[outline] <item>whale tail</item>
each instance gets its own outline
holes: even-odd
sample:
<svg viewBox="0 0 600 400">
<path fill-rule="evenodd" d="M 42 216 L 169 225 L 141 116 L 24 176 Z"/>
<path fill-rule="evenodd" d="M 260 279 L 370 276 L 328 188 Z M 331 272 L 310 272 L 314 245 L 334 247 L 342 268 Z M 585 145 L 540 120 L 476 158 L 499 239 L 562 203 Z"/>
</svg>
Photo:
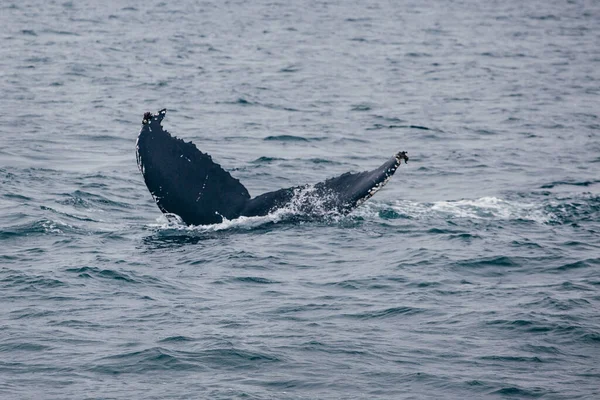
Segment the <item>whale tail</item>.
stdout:
<svg viewBox="0 0 600 400">
<path fill-rule="evenodd" d="M 375 170 L 356 173 L 349 173 L 312 185 L 307 185 L 277 190 L 263 194 L 251 199 L 247 189 L 218 164 L 213 161 L 211 156 L 198 150 L 192 142 L 187 142 L 172 136 L 162 127 L 161 122 L 166 114 L 166 108 L 155 114 L 145 113 L 136 146 L 136 156 L 139 169 L 150 192 L 163 213 L 177 214 L 186 224 L 197 225 L 220 223 L 224 218 L 232 219 L 242 216 L 261 216 L 292 204 L 297 212 L 304 212 L 310 209 L 315 195 L 321 199 L 320 207 L 335 213 L 346 214 L 368 199 L 388 182 L 403 160 L 407 162 L 408 158 L 405 152 L 399 152 Z M 305 196 L 309 191 L 312 197 Z"/>
<path fill-rule="evenodd" d="M 187 223 L 192 225 L 219 223 L 224 217 L 230 219 L 238 217 L 250 195 L 245 187 L 218 164 L 213 161 L 211 156 L 198 150 L 192 142 L 187 142 L 172 136 L 160 126 L 167 110 L 162 110 L 148 118 L 148 112 L 144 117 L 142 128 L 139 135 L 136 150 L 138 164 L 148 188 L 162 212 L 177 214 Z"/>
</svg>

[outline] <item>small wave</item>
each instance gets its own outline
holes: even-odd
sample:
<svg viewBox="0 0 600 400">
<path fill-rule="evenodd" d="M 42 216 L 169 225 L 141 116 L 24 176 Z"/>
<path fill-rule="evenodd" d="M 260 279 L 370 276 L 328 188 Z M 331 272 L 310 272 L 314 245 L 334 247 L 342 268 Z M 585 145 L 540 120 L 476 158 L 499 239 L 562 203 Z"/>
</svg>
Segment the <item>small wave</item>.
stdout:
<svg viewBox="0 0 600 400">
<path fill-rule="evenodd" d="M 298 158 L 294 159 L 302 162 L 308 162 L 319 165 L 323 164 L 330 165 L 342 165 L 341 163 L 333 160 L 322 158 Z M 250 162 L 253 164 L 269 164 L 280 161 L 289 161 L 289 159 L 282 158 L 278 157 L 272 157 L 262 156 Z"/>
<path fill-rule="evenodd" d="M 422 52 L 410 52 L 405 54 L 406 57 L 416 57 L 414 58 L 423 57 L 431 57 L 432 55 L 428 53 Z"/>
<path fill-rule="evenodd" d="M 168 343 L 172 342 L 179 343 L 188 342 L 192 342 L 196 340 L 190 337 L 184 336 L 178 335 L 180 336 L 173 336 L 162 339 L 157 342 L 162 343 Z"/>
<path fill-rule="evenodd" d="M 344 314 L 343 316 L 348 318 L 365 319 L 376 319 L 393 317 L 399 315 L 411 315 L 420 313 L 425 310 L 417 308 L 405 306 L 403 307 L 399 307 L 387 308 L 382 310 L 378 310 L 367 312 L 352 314 Z"/>
<path fill-rule="evenodd" d="M 539 188 L 546 189 L 550 189 L 554 188 L 558 186 L 574 186 L 587 187 L 600 183 L 600 180 L 587 180 L 583 181 L 571 180 L 565 180 L 561 181 L 555 181 L 545 184 L 544 184 Z"/>
<path fill-rule="evenodd" d="M 97 194 L 80 190 L 76 190 L 71 193 L 63 193 L 62 195 L 68 197 L 64 200 L 61 200 L 66 204 L 75 204 L 82 205 L 86 208 L 90 208 L 91 205 L 94 205 L 99 208 L 102 207 L 108 207 L 122 209 L 126 209 L 131 208 L 131 205 L 127 203 L 112 200 L 102 195 Z"/>
<path fill-rule="evenodd" d="M 99 278 L 116 280 L 125 282 L 130 283 L 138 283 L 138 281 L 125 273 L 112 270 L 108 269 L 102 269 L 95 267 L 82 267 L 80 268 L 69 268 L 65 270 L 68 272 L 77 274 L 81 278 Z"/>
<path fill-rule="evenodd" d="M 146 373 L 150 371 L 171 370 L 204 370 L 204 366 L 194 363 L 186 362 L 184 357 L 178 357 L 166 349 L 158 347 L 136 352 L 115 355 L 106 357 L 102 359 L 95 365 L 90 368 L 93 372 L 104 373 L 114 375 L 129 373 Z"/>
<path fill-rule="evenodd" d="M 254 104 L 254 103 L 247 100 L 243 98 L 238 98 L 233 104 L 247 105 Z"/>
<path fill-rule="evenodd" d="M 238 106 L 247 107 L 263 107 L 274 110 L 284 111 L 291 112 L 295 112 L 299 111 L 298 109 L 281 105 L 269 103 L 262 103 L 258 101 L 254 101 L 243 98 L 239 98 L 234 101 L 217 102 L 214 104 L 222 104 Z M 304 110 L 305 113 L 310 111 Z"/>
<path fill-rule="evenodd" d="M 247 277 L 237 277 L 233 280 L 244 283 L 259 284 L 270 284 L 279 283 L 279 282 L 260 277 L 253 277 L 251 276 Z"/>
<path fill-rule="evenodd" d="M 57 320 L 52 320 L 47 323 L 51 326 L 66 327 L 78 329 L 101 329 L 103 325 L 96 323 L 85 320 L 75 319 L 69 319 L 65 320 L 61 319 L 55 319 Z M 90 340 L 90 342 L 94 343 L 98 342 L 95 340 Z"/>
<path fill-rule="evenodd" d="M 540 300 L 534 301 L 522 305 L 525 307 L 536 309 L 550 309 L 562 311 L 570 311 L 576 309 L 586 309 L 590 307 L 591 303 L 587 300 L 582 298 L 576 299 L 562 299 L 554 297 L 549 295 L 544 298 Z"/>
<path fill-rule="evenodd" d="M 409 125 L 408 127 L 412 129 L 425 130 L 430 130 L 432 129 L 424 126 L 416 125 Z"/>
<path fill-rule="evenodd" d="M 293 142 L 307 142 L 310 140 L 308 139 L 300 136 L 288 135 L 277 135 L 275 136 L 268 136 L 263 139 L 266 141 L 274 141 Z"/>
<path fill-rule="evenodd" d="M 329 282 L 324 284 L 324 286 L 331 286 L 338 287 L 345 290 L 384 290 L 390 288 L 390 285 L 386 284 L 382 282 L 377 279 L 372 278 L 370 279 L 353 279 L 336 282 Z"/>
<path fill-rule="evenodd" d="M 487 257 L 471 260 L 461 261 L 457 263 L 458 266 L 463 267 L 471 268 L 494 267 L 517 267 L 521 265 L 515 258 L 504 256 L 498 256 L 496 257 Z"/>
<path fill-rule="evenodd" d="M 553 217 L 551 222 L 559 224 L 576 224 L 585 221 L 597 221 L 600 217 L 600 195 L 593 195 L 588 193 L 581 195 L 552 200 L 544 206 L 544 211 Z"/>
<path fill-rule="evenodd" d="M 24 224 L 3 228 L 0 232 L 0 239 L 5 239 L 24 236 L 58 234 L 63 234 L 77 231 L 76 228 L 60 220 L 41 219 Z"/>
<path fill-rule="evenodd" d="M 488 327 L 492 327 L 496 329 L 510 331 L 517 331 L 538 334 L 546 334 L 561 338 L 561 341 L 570 341 L 574 343 L 579 343 L 584 341 L 595 345 L 600 339 L 600 333 L 592 327 L 578 324 L 572 321 L 560 320 L 553 320 L 530 313 L 522 313 L 517 315 L 516 314 L 514 319 L 497 319 L 484 322 Z M 534 308 L 538 314 L 542 303 L 536 303 Z M 551 310 L 556 308 L 554 304 L 548 304 Z M 589 304 L 584 307 L 589 310 Z"/>
<path fill-rule="evenodd" d="M 371 18 L 367 17 L 358 17 L 354 18 L 350 17 L 352 18 L 347 18 L 343 21 L 348 22 L 368 22 L 372 20 Z"/>
<path fill-rule="evenodd" d="M 66 286 L 66 283 L 60 280 L 52 278 L 45 277 L 41 275 L 30 275 L 23 273 L 14 271 L 15 272 L 1 279 L 0 282 L 6 287 L 26 287 L 34 289 L 38 289 L 43 288 L 53 289 L 59 287 Z"/>
<path fill-rule="evenodd" d="M 535 363 L 543 362 L 539 357 L 513 356 L 506 356 L 493 355 L 489 356 L 482 356 L 478 359 L 491 361 L 508 362 L 537 362 Z"/>
<path fill-rule="evenodd" d="M 35 343 L 20 342 L 22 343 L 7 343 L 0 345 L 0 353 L 4 353 L 16 351 L 19 352 L 27 351 L 34 352 L 42 352 L 47 351 L 53 349 L 49 346 Z"/>
<path fill-rule="evenodd" d="M 49 29 L 45 29 L 41 32 L 48 34 L 51 34 L 63 36 L 81 36 L 81 35 L 75 32 L 60 30 Z"/>
<path fill-rule="evenodd" d="M 91 222 L 98 222 L 98 221 L 82 215 L 78 215 L 60 211 L 51 207 L 44 206 L 40 206 L 40 209 L 44 211 L 48 211 L 62 217 L 74 219 L 78 221 Z"/>
<path fill-rule="evenodd" d="M 337 165 L 341 165 L 341 163 L 331 160 L 320 158 L 312 158 L 307 160 L 314 164 L 318 164 Z"/>
<path fill-rule="evenodd" d="M 580 339 L 585 342 L 589 343 L 593 345 L 597 345 L 600 344 L 600 332 L 588 332 L 590 333 L 585 333 L 581 335 Z"/>
<path fill-rule="evenodd" d="M 365 129 L 367 130 L 371 130 L 392 129 L 415 129 L 420 130 L 431 131 L 432 129 L 424 126 L 418 125 L 411 125 L 385 124 L 375 123 L 372 127 L 368 128 Z"/>
<path fill-rule="evenodd" d="M 127 138 L 123 137 L 114 135 L 104 134 L 97 134 L 93 135 L 85 136 L 86 140 L 94 142 L 107 142 L 120 141 L 127 142 L 130 140 Z"/>
<path fill-rule="evenodd" d="M 552 14 L 543 14 L 541 15 L 529 15 L 528 17 L 531 19 L 543 21 L 548 20 L 553 20 L 557 21 L 560 20 L 560 17 Z"/>
<path fill-rule="evenodd" d="M 292 64 L 292 65 L 287 66 L 279 70 L 279 72 L 286 73 L 293 73 L 297 72 L 301 70 L 301 66 L 297 65 Z"/>
<path fill-rule="evenodd" d="M 513 386 L 505 387 L 497 390 L 491 393 L 494 394 L 504 396 L 509 396 L 512 398 L 536 398 L 544 396 L 546 393 L 546 391 L 539 389 L 526 389 L 520 388 Z"/>
<path fill-rule="evenodd" d="M 282 161 L 286 160 L 283 158 L 273 157 L 269 157 L 264 156 L 260 157 L 251 162 L 251 163 L 256 164 L 268 164 L 277 161 Z"/>
<path fill-rule="evenodd" d="M 151 371 L 179 371 L 190 370 L 203 371 L 208 368 L 215 369 L 245 368 L 256 367 L 263 363 L 279 362 L 278 358 L 268 354 L 233 348 L 221 348 L 198 351 L 177 351 L 159 347 L 154 347 L 148 349 L 105 357 L 99 360 L 90 369 L 95 372 L 104 373 L 112 375 L 125 374 L 142 374 Z"/>
<path fill-rule="evenodd" d="M 595 258 L 597 259 L 592 259 L 582 260 L 575 262 L 565 264 L 558 267 L 556 269 L 557 272 L 569 271 L 570 270 L 588 268 L 592 267 L 592 265 L 600 265 L 600 258 Z"/>
<path fill-rule="evenodd" d="M 361 111 L 359 112 L 370 111 L 372 108 L 372 106 L 368 104 L 364 103 L 360 103 L 358 104 L 352 105 L 351 111 Z"/>
</svg>

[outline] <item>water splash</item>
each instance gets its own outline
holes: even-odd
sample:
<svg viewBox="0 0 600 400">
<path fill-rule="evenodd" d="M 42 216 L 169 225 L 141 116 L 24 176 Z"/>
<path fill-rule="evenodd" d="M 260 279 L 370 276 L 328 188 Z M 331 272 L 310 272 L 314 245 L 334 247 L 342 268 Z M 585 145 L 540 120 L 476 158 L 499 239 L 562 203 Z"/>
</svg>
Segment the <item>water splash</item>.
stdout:
<svg viewBox="0 0 600 400">
<path fill-rule="evenodd" d="M 530 220 L 539 223 L 547 223 L 551 220 L 551 216 L 545 213 L 542 207 L 538 204 L 505 200 L 494 197 L 482 197 L 482 198 L 471 200 L 467 199 L 455 201 L 441 201 L 433 203 L 431 207 L 432 211 L 449 215 L 457 218 L 507 220 Z"/>
<path fill-rule="evenodd" d="M 230 220 L 222 216 L 223 222 L 209 225 L 186 225 L 177 214 L 164 214 L 157 218 L 156 223 L 148 226 L 150 229 L 201 232 L 211 232 L 236 229 L 249 230 L 267 224 L 275 224 L 283 222 L 308 221 L 327 221 L 336 222 L 345 216 L 331 205 L 336 199 L 333 193 L 323 193 L 323 190 L 317 190 L 314 185 L 306 185 L 295 189 L 292 199 L 286 205 L 263 216 L 243 216 Z"/>
<path fill-rule="evenodd" d="M 397 200 L 391 203 L 369 202 L 360 206 L 348 216 L 340 213 L 329 206 L 330 197 L 317 193 L 313 186 L 307 185 L 296 190 L 292 199 L 289 204 L 264 216 L 247 217 L 243 216 L 232 220 L 223 218 L 223 222 L 217 224 L 196 226 L 185 225 L 179 216 L 173 214 L 161 215 L 157 220 L 157 224 L 148 226 L 155 229 L 166 230 L 209 232 L 236 229 L 250 230 L 266 224 L 287 222 L 308 221 L 323 221 L 333 223 L 337 223 L 347 218 L 359 218 L 367 220 L 386 219 L 428 219 L 432 218 L 473 220 L 478 221 L 494 220 L 509 221 L 513 220 L 530 221 L 541 224 L 547 224 L 556 221 L 557 217 L 548 208 L 547 204 L 539 204 L 491 197 L 431 202 L 416 202 L 408 200 Z"/>
<path fill-rule="evenodd" d="M 553 221 L 553 215 L 545 210 L 544 205 L 503 199 L 495 197 L 483 197 L 476 199 L 466 199 L 450 201 L 444 200 L 430 203 L 405 200 L 397 200 L 392 203 L 385 204 L 374 202 L 367 203 L 358 209 L 354 214 L 369 219 L 376 217 L 387 219 L 403 218 L 408 219 L 427 219 L 432 218 L 455 219 L 486 220 L 525 220 L 544 224 Z"/>
</svg>

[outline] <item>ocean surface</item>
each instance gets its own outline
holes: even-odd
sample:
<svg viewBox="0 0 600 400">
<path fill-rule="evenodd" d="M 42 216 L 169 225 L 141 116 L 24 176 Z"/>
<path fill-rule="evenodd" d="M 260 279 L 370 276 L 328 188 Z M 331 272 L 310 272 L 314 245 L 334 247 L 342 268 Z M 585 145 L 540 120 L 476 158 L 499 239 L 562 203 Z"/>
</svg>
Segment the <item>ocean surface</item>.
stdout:
<svg viewBox="0 0 600 400">
<path fill-rule="evenodd" d="M 79 1 L 3 0 L 0 4 L 0 304 L 0 399 L 600 399 L 600 1 L 545 1 L 266 1 Z M 278 214 L 233 220 L 210 226 L 189 227 L 168 221 L 158 210 L 136 166 L 135 144 L 144 111 L 170 110 L 162 124 L 174 135 L 193 142 L 243 182 L 252 195 L 376 167 L 401 149 L 410 157 L 384 189 L 351 214 L 296 223 Z"/>
</svg>

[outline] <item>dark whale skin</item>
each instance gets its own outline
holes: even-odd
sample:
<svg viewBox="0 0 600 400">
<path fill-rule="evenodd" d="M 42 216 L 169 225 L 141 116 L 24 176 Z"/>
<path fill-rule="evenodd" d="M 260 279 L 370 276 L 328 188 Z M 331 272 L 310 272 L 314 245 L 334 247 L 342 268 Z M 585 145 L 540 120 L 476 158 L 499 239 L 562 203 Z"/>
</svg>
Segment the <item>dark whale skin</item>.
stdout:
<svg viewBox="0 0 600 400">
<path fill-rule="evenodd" d="M 211 156 L 202 152 L 191 142 L 187 142 L 172 136 L 162 127 L 161 122 L 167 113 L 164 109 L 155 114 L 145 113 L 136 146 L 137 163 L 146 184 L 161 211 L 165 213 L 178 215 L 187 225 L 204 225 L 222 222 L 224 218 L 231 220 L 241 216 L 262 216 L 292 204 L 297 212 L 313 212 L 315 198 L 319 199 L 319 210 L 346 215 L 384 186 L 404 160 L 409 160 L 405 152 L 399 152 L 375 170 L 356 173 L 346 173 L 313 185 L 306 185 L 282 189 L 260 195 L 252 199 L 246 188 L 235 178 L 218 164 L 213 161 Z M 311 196 L 302 196 L 309 192 Z"/>
</svg>

